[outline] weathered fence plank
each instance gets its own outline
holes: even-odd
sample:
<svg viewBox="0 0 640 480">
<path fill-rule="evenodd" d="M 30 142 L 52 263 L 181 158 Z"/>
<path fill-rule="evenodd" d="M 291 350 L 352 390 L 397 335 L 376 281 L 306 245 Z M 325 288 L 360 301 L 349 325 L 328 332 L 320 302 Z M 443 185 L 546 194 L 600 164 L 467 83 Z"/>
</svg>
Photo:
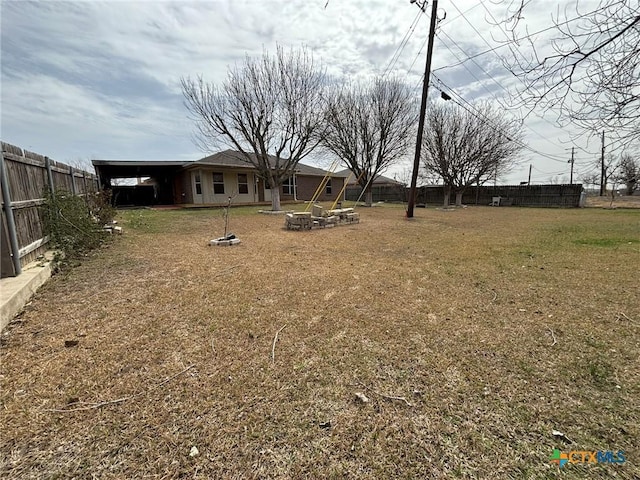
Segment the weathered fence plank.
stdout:
<svg viewBox="0 0 640 480">
<path fill-rule="evenodd" d="M 98 190 L 97 177 L 93 174 L 78 170 L 66 164 L 54 161 L 42 155 L 1 141 L 3 162 L 6 176 L 3 180 L 8 195 L 7 204 L 2 196 L 3 215 L 3 227 L 7 225 L 6 205 L 10 206 L 11 222 L 15 229 L 15 236 L 11 236 L 8 228 L 3 230 L 3 235 L 9 236 L 10 249 L 2 248 L 2 277 L 19 274 L 20 267 L 16 273 L 8 268 L 7 255 L 10 262 L 13 257 L 19 258 L 19 267 L 34 260 L 47 249 L 48 237 L 44 236 L 43 213 L 41 206 L 44 202 L 43 196 L 47 190 L 59 191 L 63 190 L 82 196 Z"/>
<path fill-rule="evenodd" d="M 579 207 L 582 190 L 582 184 L 564 185 L 514 185 L 469 187 L 462 196 L 462 203 L 468 205 L 491 205 L 493 197 L 500 197 L 505 200 L 503 204 L 514 206 L 559 207 Z M 408 190 L 402 187 L 392 186 L 372 186 L 373 202 L 403 202 L 407 201 Z M 417 204 L 436 205 L 444 205 L 444 188 L 440 186 L 424 186 L 417 189 L 416 196 Z M 345 199 L 354 201 L 359 198 L 361 190 L 358 186 L 348 187 Z M 455 200 L 453 194 L 451 200 Z"/>
</svg>

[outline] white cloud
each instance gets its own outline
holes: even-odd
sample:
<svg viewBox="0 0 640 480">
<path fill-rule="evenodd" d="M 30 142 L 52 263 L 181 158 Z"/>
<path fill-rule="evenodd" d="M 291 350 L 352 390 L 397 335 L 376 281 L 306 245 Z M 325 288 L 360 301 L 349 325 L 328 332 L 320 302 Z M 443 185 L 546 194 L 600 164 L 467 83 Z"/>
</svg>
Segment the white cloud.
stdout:
<svg viewBox="0 0 640 480">
<path fill-rule="evenodd" d="M 94 156 L 105 158 L 196 158 L 199 154 L 190 140 L 191 126 L 182 103 L 179 82 L 180 76 L 202 74 L 210 81 L 223 82 L 229 65 L 242 61 L 245 55 L 259 55 L 264 50 L 273 51 L 277 42 L 287 48 L 307 45 L 332 75 L 367 77 L 386 70 L 394 53 L 401 52 L 392 72 L 402 77 L 419 92 L 429 18 L 407 1 L 329 0 L 308 1 L 222 1 L 146 2 L 2 2 L 2 140 L 21 144 L 58 159 Z M 491 25 L 491 16 L 502 18 L 501 5 L 494 2 L 458 2 L 463 18 L 449 2 L 442 2 L 439 17 L 447 13 L 436 39 L 433 67 L 440 79 L 469 101 L 500 97 L 518 81 L 503 66 L 496 54 L 487 54 L 458 67 L 441 69 L 471 55 L 498 44 L 506 36 L 499 27 Z M 556 128 L 532 115 L 526 123 L 537 133 L 526 134 L 533 147 L 556 156 L 564 155 L 570 132 Z M 536 15 L 525 19 L 533 31 L 547 27 L 556 1 L 537 0 Z M 557 171 L 561 164 L 545 158 L 534 158 L 539 170 Z M 402 50 L 397 49 L 406 35 L 410 38 Z M 523 176 L 521 171 L 514 173 L 514 178 Z M 465 16 L 478 32 L 465 22 Z M 410 30 L 417 16 L 419 22 Z"/>
</svg>

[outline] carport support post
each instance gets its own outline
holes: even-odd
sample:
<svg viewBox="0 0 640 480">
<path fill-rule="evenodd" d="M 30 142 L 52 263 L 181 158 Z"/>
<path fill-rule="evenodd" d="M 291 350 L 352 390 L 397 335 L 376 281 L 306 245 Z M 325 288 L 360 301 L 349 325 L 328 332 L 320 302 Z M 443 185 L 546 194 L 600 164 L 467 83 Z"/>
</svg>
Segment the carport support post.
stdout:
<svg viewBox="0 0 640 480">
<path fill-rule="evenodd" d="M 16 276 L 20 275 L 22 271 L 19 253 L 19 249 L 13 209 L 9 189 L 7 172 L 3 153 L 0 151 L 0 180 L 3 202 L 7 223 L 7 227 L 10 243 L 12 260 Z"/>
</svg>

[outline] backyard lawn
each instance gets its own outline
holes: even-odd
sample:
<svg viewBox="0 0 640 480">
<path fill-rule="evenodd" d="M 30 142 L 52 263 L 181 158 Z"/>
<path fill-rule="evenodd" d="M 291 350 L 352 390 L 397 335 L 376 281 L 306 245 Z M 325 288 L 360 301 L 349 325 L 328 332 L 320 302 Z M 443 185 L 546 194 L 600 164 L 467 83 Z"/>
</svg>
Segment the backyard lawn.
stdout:
<svg viewBox="0 0 640 480">
<path fill-rule="evenodd" d="M 208 241 L 223 234 L 221 210 L 131 210 L 118 213 L 125 233 L 69 271 L 55 276 L 2 334 L 0 377 L 0 478 L 376 478 L 624 478 L 640 478 L 640 209 L 539 209 L 472 207 L 457 210 L 417 209 L 415 220 L 405 220 L 402 206 L 360 208 L 361 224 L 307 232 L 284 231 L 282 216 L 258 214 L 256 208 L 231 209 L 230 228 L 243 242 L 235 247 L 208 247 Z M 623 452 L 625 463 L 553 464 L 553 452 L 585 451 Z"/>
</svg>

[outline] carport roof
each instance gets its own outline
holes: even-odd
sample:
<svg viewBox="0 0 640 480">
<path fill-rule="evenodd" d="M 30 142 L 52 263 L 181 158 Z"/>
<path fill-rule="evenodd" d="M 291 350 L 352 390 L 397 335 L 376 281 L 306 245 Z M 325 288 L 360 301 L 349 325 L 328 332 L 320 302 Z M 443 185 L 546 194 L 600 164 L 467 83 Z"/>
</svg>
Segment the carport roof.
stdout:
<svg viewBox="0 0 640 480">
<path fill-rule="evenodd" d="M 239 152 L 227 150 L 195 161 L 172 161 L 150 160 L 92 160 L 92 164 L 100 175 L 111 178 L 126 177 L 152 176 L 168 169 L 176 171 L 181 168 L 193 168 L 205 166 L 215 166 L 254 169 L 253 165 L 247 162 Z M 327 171 L 323 169 L 298 162 L 295 171 L 297 175 L 322 176 L 326 175 Z M 335 172 L 330 176 L 337 177 L 347 177 L 343 172 Z M 271 162 L 275 161 L 275 157 L 270 157 Z"/>
<path fill-rule="evenodd" d="M 155 161 L 119 160 L 91 160 L 94 167 L 99 174 L 113 178 L 123 177 L 124 178 L 131 178 L 141 176 L 152 176 L 160 171 L 168 169 L 172 170 L 176 170 L 192 162 L 182 161 Z"/>
</svg>

